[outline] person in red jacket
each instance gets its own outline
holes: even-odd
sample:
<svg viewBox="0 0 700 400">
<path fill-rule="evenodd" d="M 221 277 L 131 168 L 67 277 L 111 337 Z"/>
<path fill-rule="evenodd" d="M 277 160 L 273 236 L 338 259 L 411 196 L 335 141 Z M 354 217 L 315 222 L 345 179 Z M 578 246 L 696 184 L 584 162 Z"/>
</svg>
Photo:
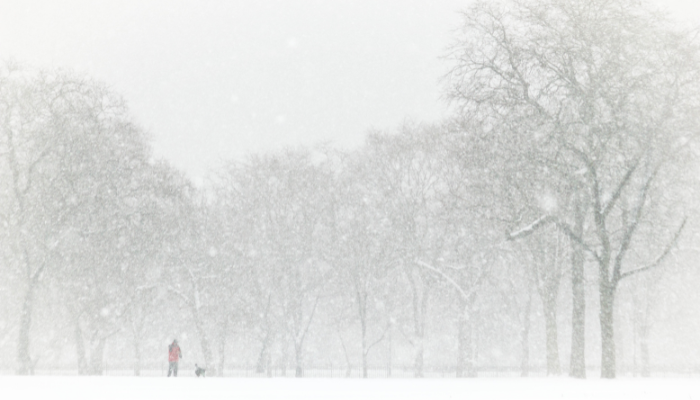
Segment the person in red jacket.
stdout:
<svg viewBox="0 0 700 400">
<path fill-rule="evenodd" d="M 169 378 L 173 372 L 174 377 L 177 377 L 178 369 L 178 362 L 181 357 L 182 359 L 182 353 L 180 348 L 177 342 L 177 340 L 173 340 L 172 344 L 169 345 L 169 350 L 168 359 L 169 363 L 168 376 Z"/>
</svg>

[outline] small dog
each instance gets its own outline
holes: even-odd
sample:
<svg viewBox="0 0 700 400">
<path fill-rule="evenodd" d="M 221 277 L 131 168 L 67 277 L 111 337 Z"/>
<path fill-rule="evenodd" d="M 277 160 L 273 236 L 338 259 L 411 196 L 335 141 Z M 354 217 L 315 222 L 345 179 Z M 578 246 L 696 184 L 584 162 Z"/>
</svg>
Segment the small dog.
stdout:
<svg viewBox="0 0 700 400">
<path fill-rule="evenodd" d="M 195 373 L 197 377 L 205 377 L 205 369 L 200 367 L 196 364 L 195 365 Z"/>
</svg>

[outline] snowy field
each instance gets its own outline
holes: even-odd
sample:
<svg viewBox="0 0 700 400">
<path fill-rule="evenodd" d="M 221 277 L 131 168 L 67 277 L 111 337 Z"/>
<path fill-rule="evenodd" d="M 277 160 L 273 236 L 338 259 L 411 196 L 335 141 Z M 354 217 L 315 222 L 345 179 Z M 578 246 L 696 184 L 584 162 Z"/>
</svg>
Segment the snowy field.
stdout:
<svg viewBox="0 0 700 400">
<path fill-rule="evenodd" d="M 624 399 L 628 400 L 651 399 L 700 399 L 700 379 L 620 379 L 612 381 L 596 379 L 581 381 L 564 378 L 548 379 L 543 378 L 517 379 L 379 379 L 304 379 L 282 378 L 265 379 L 253 378 L 215 378 L 199 379 L 183 377 L 176 379 L 148 377 L 31 377 L 6 376 L 0 377 L 3 399 L 160 399 L 176 400 L 181 399 L 302 399 L 306 400 L 327 399 L 521 399 Z"/>
</svg>

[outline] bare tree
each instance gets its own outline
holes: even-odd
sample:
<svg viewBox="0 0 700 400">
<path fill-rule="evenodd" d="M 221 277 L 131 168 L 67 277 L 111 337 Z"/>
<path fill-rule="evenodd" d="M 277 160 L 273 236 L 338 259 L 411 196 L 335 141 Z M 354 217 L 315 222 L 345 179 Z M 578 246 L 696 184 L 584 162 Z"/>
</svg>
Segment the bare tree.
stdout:
<svg viewBox="0 0 700 400">
<path fill-rule="evenodd" d="M 388 217 L 397 259 L 410 289 L 413 331 L 408 341 L 415 347 L 414 368 L 414 377 L 423 377 L 424 356 L 430 295 L 435 286 L 434 274 L 416 263 L 428 261 L 431 265 L 442 255 L 446 232 L 443 208 L 441 197 L 446 193 L 446 186 L 441 178 L 443 163 L 441 151 L 440 135 L 433 133 L 440 127 L 418 126 L 407 124 L 400 128 L 396 135 L 374 134 L 370 136 L 366 150 L 367 154 L 375 168 L 374 175 L 375 190 L 382 194 L 382 204 L 378 205 Z"/>
<path fill-rule="evenodd" d="M 10 176 L 6 192 L 9 196 L 4 216 L 11 240 L 10 248 L 17 270 L 23 278 L 24 291 L 18 338 L 18 374 L 30 374 L 37 360 L 31 358 L 30 339 L 34 303 L 40 283 L 48 268 L 60 278 L 59 268 L 71 264 L 65 258 L 80 241 L 96 245 L 95 238 L 104 246 L 111 240 L 117 241 L 125 226 L 127 213 L 126 197 L 118 195 L 115 186 L 126 186 L 132 172 L 145 162 L 146 146 L 144 134 L 130 122 L 123 100 L 100 84 L 79 76 L 66 73 L 37 72 L 28 70 L 5 70 L 2 74 L 0 105 L 4 173 Z M 119 262 L 113 258 L 105 247 L 95 246 L 90 264 L 118 268 Z M 98 221 L 103 224 L 99 229 L 95 225 Z"/>
<path fill-rule="evenodd" d="M 386 307 L 380 307 L 387 302 L 383 288 L 391 284 L 389 280 L 397 266 L 395 250 L 392 246 L 390 223 L 384 211 L 385 206 L 383 192 L 378 189 L 376 179 L 376 160 L 367 157 L 366 153 L 359 153 L 345 160 L 345 170 L 339 176 L 335 193 L 335 202 L 333 240 L 330 245 L 333 250 L 333 259 L 339 280 L 347 283 L 340 288 L 349 297 L 348 306 L 353 307 L 360 326 L 360 354 L 363 379 L 368 377 L 368 360 L 371 350 L 385 339 L 391 326 Z"/>
<path fill-rule="evenodd" d="M 613 334 L 614 295 L 620 280 L 657 265 L 670 250 L 671 246 L 659 250 L 661 256 L 639 269 L 623 271 L 623 264 L 645 210 L 649 188 L 668 183 L 658 179 L 661 168 L 673 168 L 672 156 L 687 149 L 686 143 L 697 138 L 691 109 L 698 99 L 698 50 L 688 34 L 671 29 L 666 19 L 634 0 L 580 2 L 563 0 L 478 3 L 465 14 L 464 34 L 453 50 L 454 67 L 448 77 L 447 94 L 465 117 L 477 120 L 486 134 L 508 138 L 499 143 L 508 144 L 516 162 L 546 164 L 550 175 L 572 188 L 580 188 L 587 197 L 587 220 L 592 223 L 589 231 L 577 236 L 572 225 L 573 213 L 556 208 L 516 233 L 525 233 L 552 221 L 592 257 L 598 267 L 602 350 L 602 377 L 615 378 L 615 356 Z M 581 359 L 572 362 L 572 375 L 581 375 Z M 678 229 L 666 239 L 673 245 L 680 233 Z M 574 339 L 573 346 L 582 346 L 582 342 Z M 584 354 L 579 347 L 572 354 Z"/>
</svg>

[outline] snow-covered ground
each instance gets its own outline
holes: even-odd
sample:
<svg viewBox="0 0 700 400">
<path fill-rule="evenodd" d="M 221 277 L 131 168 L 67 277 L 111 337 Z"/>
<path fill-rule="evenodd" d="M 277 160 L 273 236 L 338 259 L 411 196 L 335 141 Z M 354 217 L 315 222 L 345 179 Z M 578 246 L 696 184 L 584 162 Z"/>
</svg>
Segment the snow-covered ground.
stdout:
<svg viewBox="0 0 700 400">
<path fill-rule="evenodd" d="M 629 400 L 652 399 L 700 399 L 700 379 L 620 379 L 611 381 L 596 379 L 582 381 L 564 378 L 548 379 L 544 378 L 514 379 L 345 379 L 243 378 L 215 378 L 199 379 L 183 377 L 175 379 L 148 377 L 37 377 L 2 376 L 0 380 L 0 389 L 3 399 L 166 399 L 170 400 L 187 399 L 209 400 L 220 399 L 302 399 L 306 400 L 327 399 L 359 399 L 363 400 L 380 399 L 500 399 L 622 399 Z"/>
</svg>

